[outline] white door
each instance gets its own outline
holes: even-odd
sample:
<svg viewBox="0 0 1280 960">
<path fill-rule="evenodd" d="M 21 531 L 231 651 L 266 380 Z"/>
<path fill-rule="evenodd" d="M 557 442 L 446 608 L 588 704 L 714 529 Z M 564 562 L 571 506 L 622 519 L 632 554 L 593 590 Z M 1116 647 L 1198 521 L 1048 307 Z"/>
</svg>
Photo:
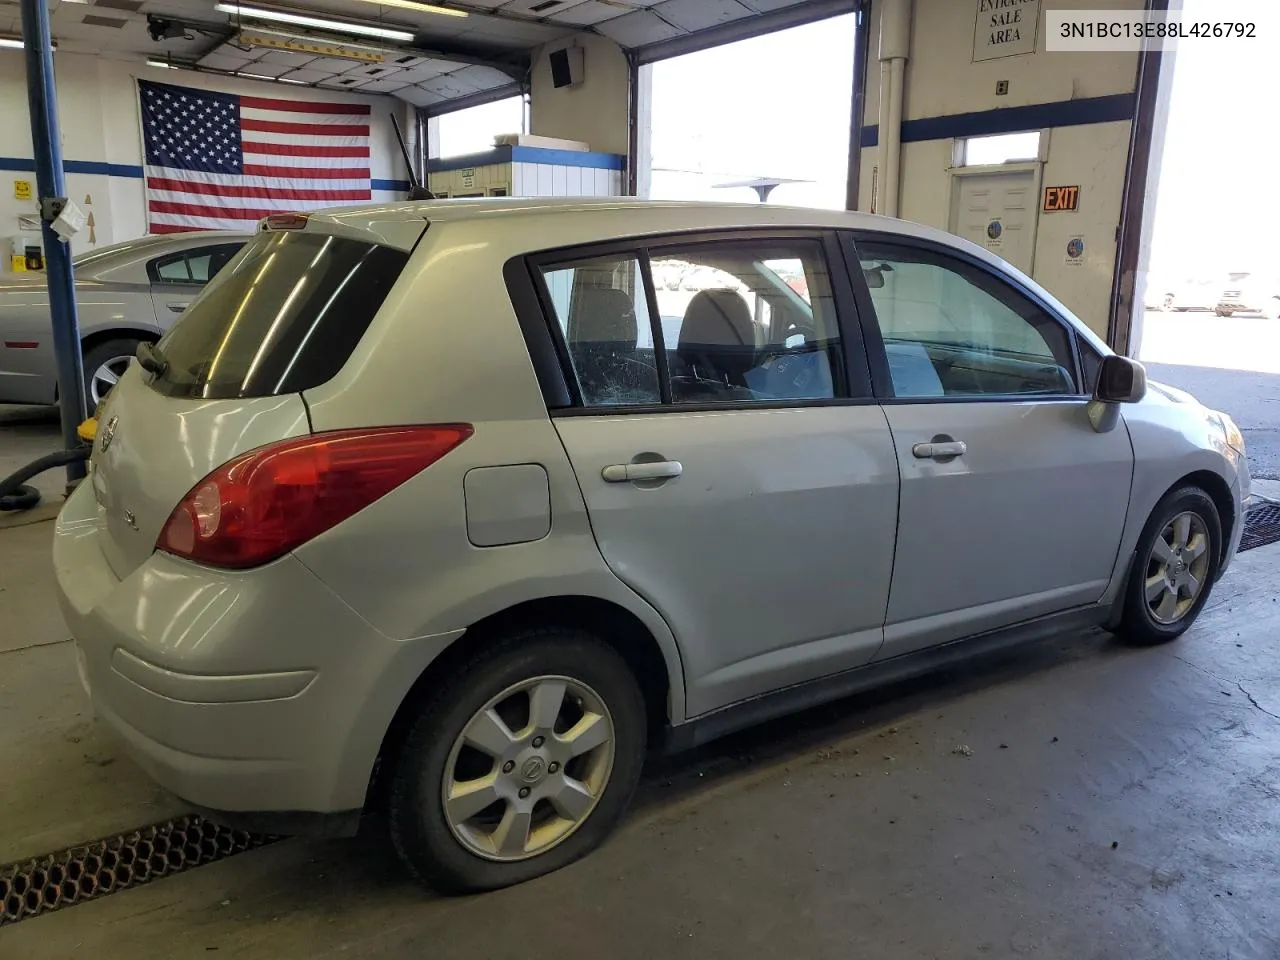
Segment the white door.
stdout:
<svg viewBox="0 0 1280 960">
<path fill-rule="evenodd" d="M 900 520 L 882 657 L 890 656 L 1098 601 L 1108 584 L 1115 563 L 1128 505 L 1134 458 L 1124 424 L 1104 434 L 1090 426 L 1070 328 L 1011 283 L 971 261 L 933 245 L 879 241 L 867 237 L 856 242 L 888 362 L 889 382 L 883 402 L 895 442 L 901 478 Z"/>
<path fill-rule="evenodd" d="M 662 291 L 646 289 L 643 252 L 546 262 L 540 268 L 572 368 L 578 404 L 553 420 L 576 473 L 600 551 L 611 570 L 664 616 L 679 643 L 690 715 L 865 664 L 879 650 L 892 564 L 898 490 L 897 463 L 885 415 L 862 388 L 851 398 L 846 362 L 822 245 L 818 238 L 772 240 L 765 238 L 650 248 L 651 276 L 661 279 Z M 688 282 L 664 282 L 684 270 Z"/>
<path fill-rule="evenodd" d="M 1031 274 L 1036 228 L 1037 191 L 1034 170 L 1016 170 L 976 174 L 955 174 L 952 179 L 952 203 L 950 231 L 988 249 L 1025 273 Z"/>
</svg>

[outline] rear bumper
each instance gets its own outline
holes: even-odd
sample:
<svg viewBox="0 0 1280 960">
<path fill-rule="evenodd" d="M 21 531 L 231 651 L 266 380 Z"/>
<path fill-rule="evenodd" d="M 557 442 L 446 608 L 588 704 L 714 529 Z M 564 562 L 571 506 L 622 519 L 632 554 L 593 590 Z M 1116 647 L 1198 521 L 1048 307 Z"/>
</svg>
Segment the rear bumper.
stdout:
<svg viewBox="0 0 1280 960">
<path fill-rule="evenodd" d="M 237 813 L 292 811 L 301 814 L 333 814 L 360 810 L 387 725 L 413 682 L 456 634 L 396 642 L 371 627 L 292 556 L 251 571 L 216 571 L 156 553 L 125 578 L 117 579 L 101 552 L 94 500 L 86 483 L 66 502 L 55 531 L 54 558 L 62 609 L 78 645 L 83 680 L 99 715 L 116 731 L 138 763 L 163 786 L 200 808 Z"/>
</svg>

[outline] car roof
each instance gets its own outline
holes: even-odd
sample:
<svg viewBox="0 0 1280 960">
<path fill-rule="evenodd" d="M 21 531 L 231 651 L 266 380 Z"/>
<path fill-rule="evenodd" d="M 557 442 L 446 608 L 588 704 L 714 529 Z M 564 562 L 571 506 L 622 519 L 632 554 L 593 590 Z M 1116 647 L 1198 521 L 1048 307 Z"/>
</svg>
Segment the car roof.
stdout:
<svg viewBox="0 0 1280 960">
<path fill-rule="evenodd" d="M 338 207 L 309 212 L 311 218 L 329 220 L 357 230 L 393 220 L 427 220 L 433 223 L 543 215 L 584 215 L 633 212 L 659 213 L 670 221 L 670 229 L 791 225 L 873 229 L 897 229 L 891 225 L 912 227 L 917 225 L 872 214 L 764 204 L 641 200 L 623 197 L 569 197 L 565 198 L 492 198 L 452 199 Z M 950 236 L 939 231 L 931 231 L 943 237 Z"/>
</svg>

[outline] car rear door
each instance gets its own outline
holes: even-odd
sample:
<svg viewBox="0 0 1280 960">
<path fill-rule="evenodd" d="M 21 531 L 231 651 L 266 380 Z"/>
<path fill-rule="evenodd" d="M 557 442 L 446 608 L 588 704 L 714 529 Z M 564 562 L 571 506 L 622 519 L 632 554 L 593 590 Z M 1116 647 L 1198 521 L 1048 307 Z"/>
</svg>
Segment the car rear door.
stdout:
<svg viewBox="0 0 1280 960">
<path fill-rule="evenodd" d="M 872 399 L 858 327 L 838 320 L 854 307 L 834 237 L 811 233 L 722 235 L 561 252 L 537 257 L 530 266 L 568 386 L 569 403 L 550 412 L 580 483 L 597 543 L 611 570 L 664 615 L 681 647 L 689 716 L 863 664 L 873 658 L 881 643 L 892 561 L 898 490 L 897 466 L 886 418 Z M 701 289 L 653 287 L 651 275 L 671 273 L 685 264 L 703 268 Z M 778 271 L 805 274 L 811 303 L 788 286 Z"/>
<path fill-rule="evenodd" d="M 893 433 L 901 476 L 900 518 L 882 658 L 1094 602 L 1100 599 L 1114 568 L 1129 501 L 1134 457 L 1124 422 L 1104 434 L 1091 428 L 1074 330 L 1028 289 L 959 249 L 895 235 L 868 233 L 845 237 L 851 260 L 862 267 L 857 286 L 873 378 Z"/>
</svg>

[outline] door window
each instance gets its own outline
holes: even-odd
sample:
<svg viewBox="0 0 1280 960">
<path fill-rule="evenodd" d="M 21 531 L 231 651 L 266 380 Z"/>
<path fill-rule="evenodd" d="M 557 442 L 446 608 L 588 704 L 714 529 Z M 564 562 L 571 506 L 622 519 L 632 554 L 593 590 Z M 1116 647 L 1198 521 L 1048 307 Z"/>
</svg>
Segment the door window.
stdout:
<svg viewBox="0 0 1280 960">
<path fill-rule="evenodd" d="M 858 244 L 859 257 L 884 342 L 895 397 L 906 398 L 1077 394 L 1069 330 L 1013 286 L 960 259 L 930 250 L 870 242 Z"/>
<path fill-rule="evenodd" d="M 543 270 L 544 281 L 584 405 L 611 406 L 623 404 L 653 404 L 661 402 L 656 353 L 653 348 L 649 313 L 639 258 L 632 256 L 574 261 Z"/>
<path fill-rule="evenodd" d="M 656 404 L 666 395 L 675 404 L 741 403 L 828 399 L 847 395 L 841 341 L 829 276 L 820 243 L 815 240 L 710 242 L 654 249 L 648 255 L 653 287 L 650 302 L 639 256 L 559 264 L 543 269 L 542 275 L 585 405 Z M 656 303 L 656 319 L 648 307 Z"/>
</svg>

